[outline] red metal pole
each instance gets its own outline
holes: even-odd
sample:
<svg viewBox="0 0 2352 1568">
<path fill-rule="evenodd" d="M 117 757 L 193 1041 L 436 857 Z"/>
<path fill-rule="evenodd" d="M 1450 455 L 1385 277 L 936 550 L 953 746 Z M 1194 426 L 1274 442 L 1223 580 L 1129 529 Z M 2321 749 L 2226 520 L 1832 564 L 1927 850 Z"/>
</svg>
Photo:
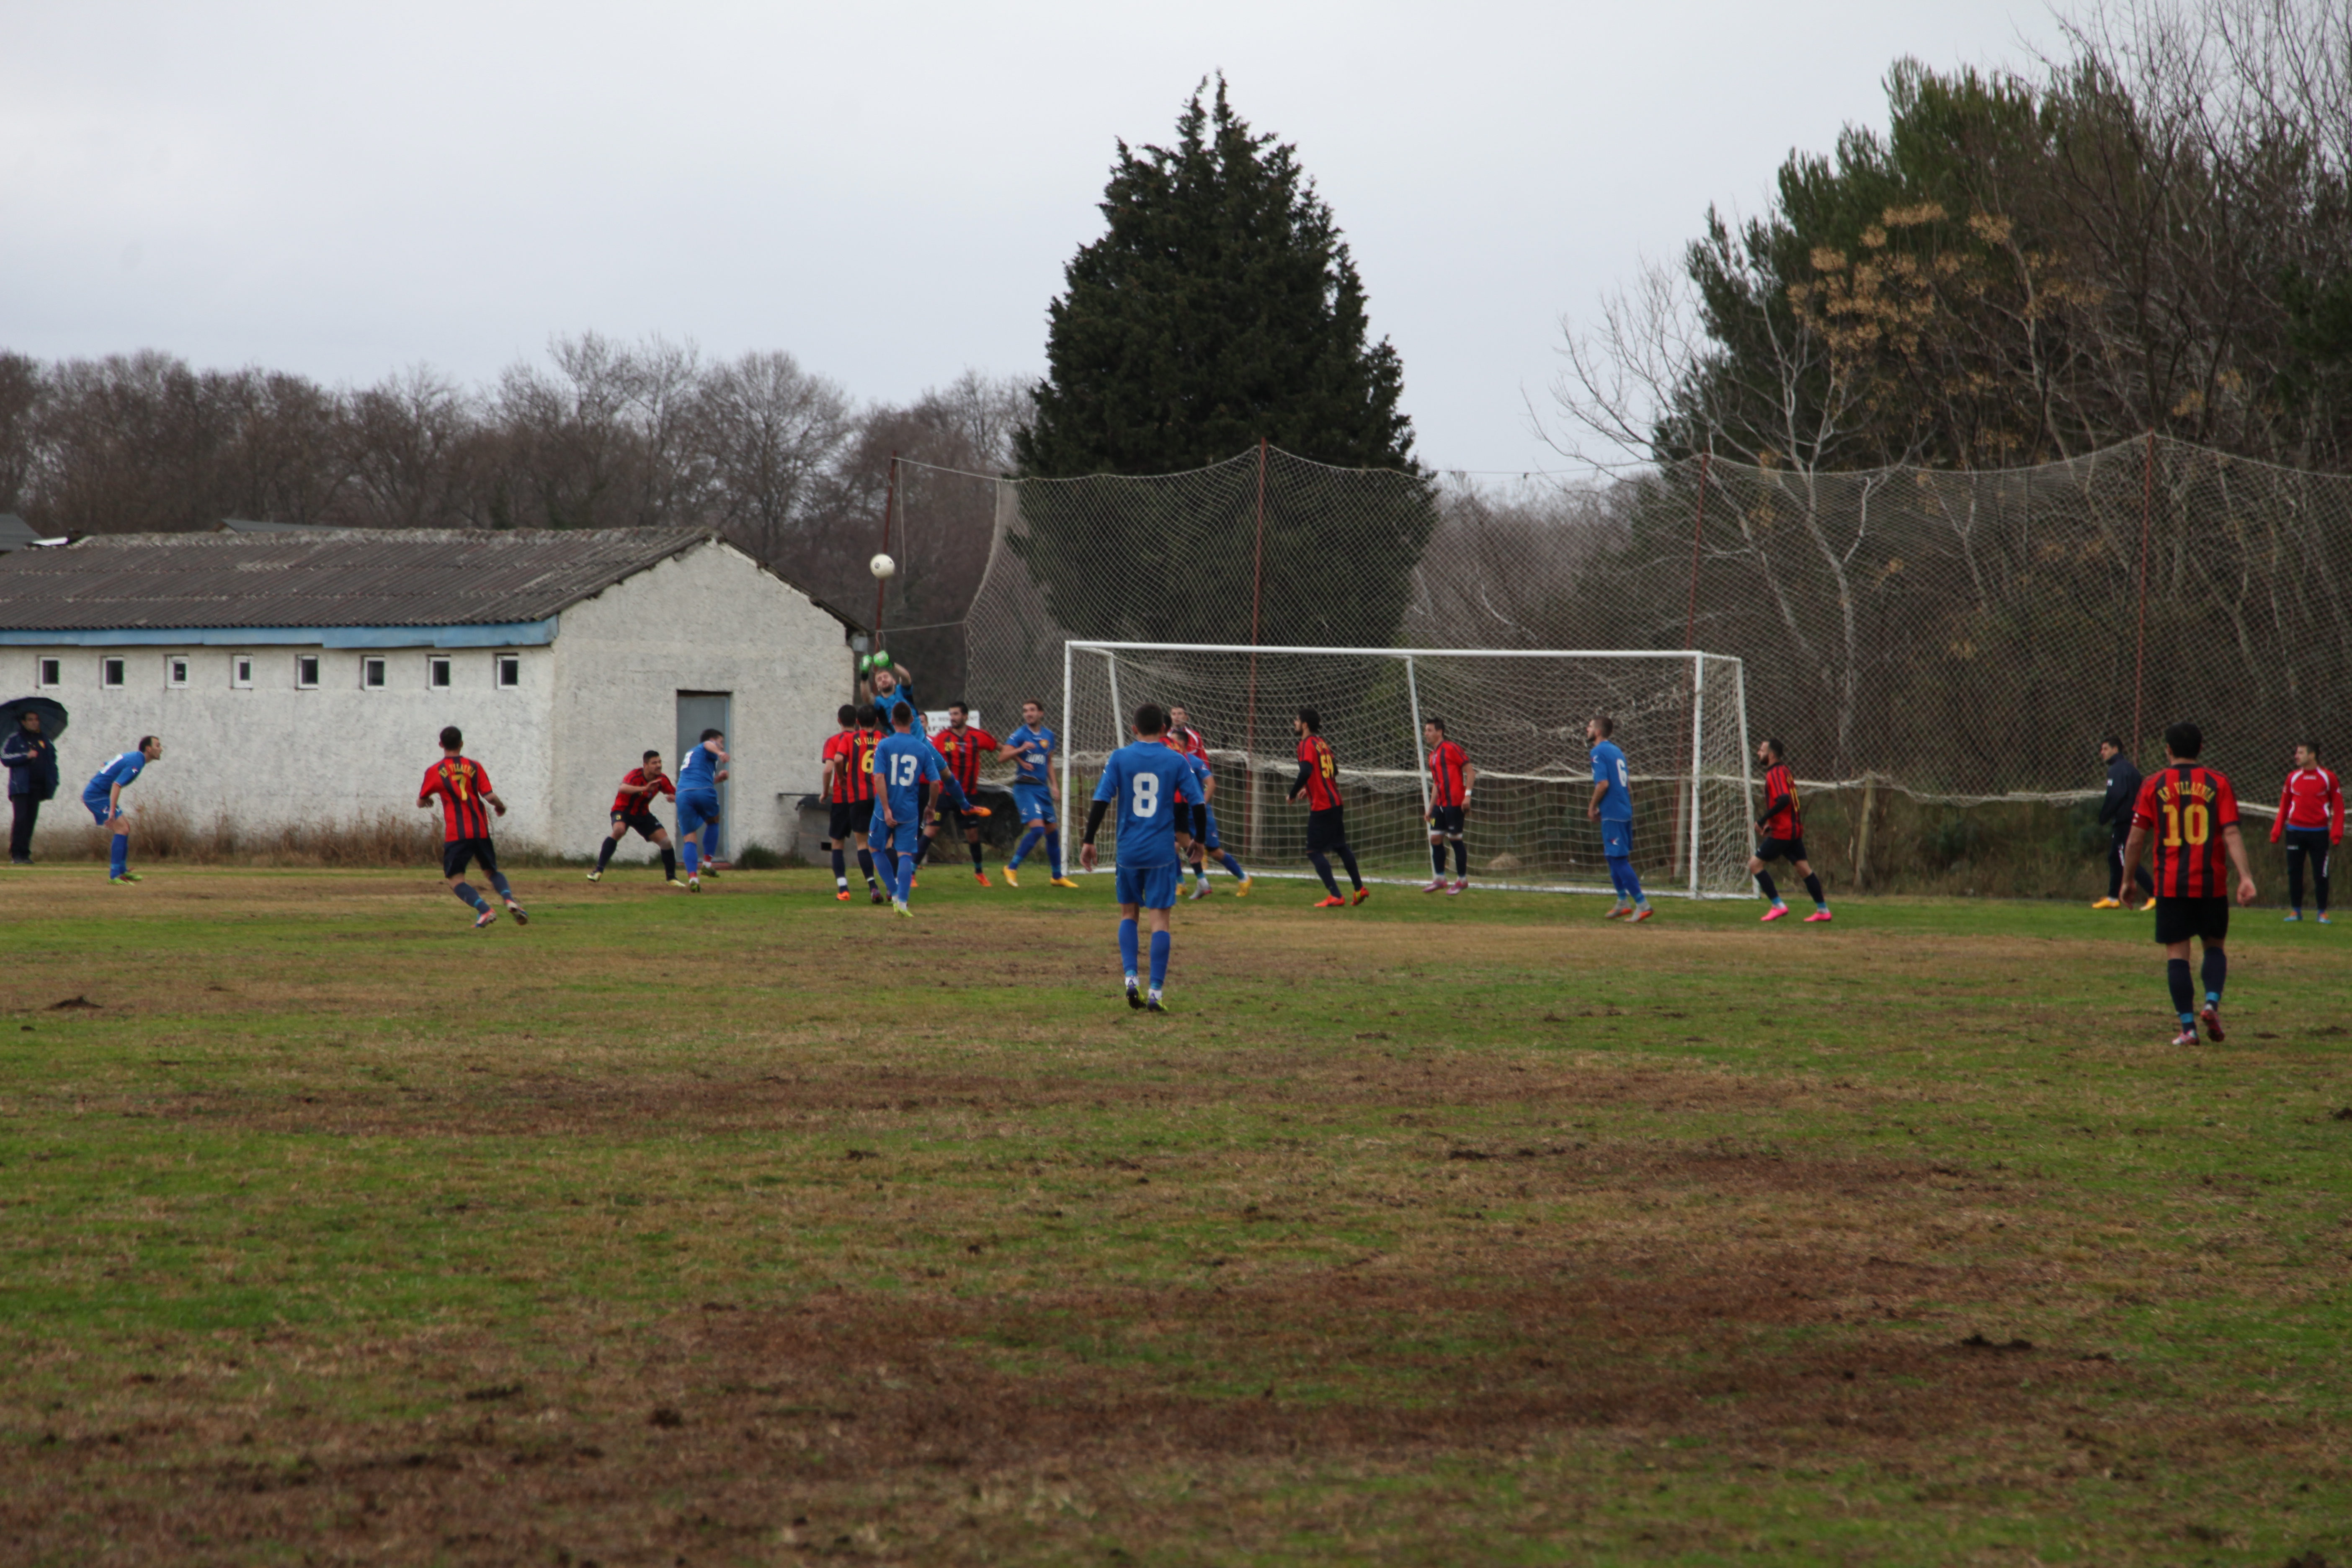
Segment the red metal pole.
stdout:
<svg viewBox="0 0 2352 1568">
<path fill-rule="evenodd" d="M 2147 434 L 2144 467 L 2143 518 L 2139 554 L 2134 691 L 2134 716 L 2130 733 L 2135 761 L 2141 756 L 2145 647 L 2145 625 L 2157 434 L 2151 428 Z"/>
<path fill-rule="evenodd" d="M 1262 435 L 1259 447 L 1250 637 L 1251 650 L 1245 724 L 1245 837 L 1255 856 L 1259 840 L 1255 833 L 1255 712 L 1257 679 L 1257 647 L 1259 644 L 1265 514 L 1268 442 Z"/>
<path fill-rule="evenodd" d="M 895 449 L 890 456 L 886 482 L 886 500 L 883 516 L 880 552 L 887 555 L 889 549 L 891 514 L 895 497 L 895 479 L 898 457 Z M 873 651 L 881 651 L 882 622 L 887 579 L 877 578 L 877 602 L 873 625 Z"/>
</svg>

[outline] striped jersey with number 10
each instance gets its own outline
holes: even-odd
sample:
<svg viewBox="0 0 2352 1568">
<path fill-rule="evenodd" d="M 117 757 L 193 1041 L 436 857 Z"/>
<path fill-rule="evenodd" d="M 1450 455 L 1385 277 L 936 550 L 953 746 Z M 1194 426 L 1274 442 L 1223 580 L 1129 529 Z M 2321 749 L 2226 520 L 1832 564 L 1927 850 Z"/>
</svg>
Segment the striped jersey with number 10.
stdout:
<svg viewBox="0 0 2352 1568">
<path fill-rule="evenodd" d="M 2210 898 L 2225 896 L 2228 885 L 2228 859 L 2223 830 L 2239 824 L 2238 804 L 2229 779 L 2220 773 L 2191 763 L 2168 765 L 2146 779 L 2134 811 L 2134 825 L 2149 832 L 2156 892 L 2166 898 Z"/>
</svg>

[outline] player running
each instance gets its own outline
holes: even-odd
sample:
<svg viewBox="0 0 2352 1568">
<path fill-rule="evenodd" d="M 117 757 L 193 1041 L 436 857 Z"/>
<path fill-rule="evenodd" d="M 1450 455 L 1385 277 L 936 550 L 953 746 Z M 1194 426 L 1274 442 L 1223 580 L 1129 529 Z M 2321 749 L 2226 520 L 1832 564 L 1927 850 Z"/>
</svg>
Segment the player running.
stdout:
<svg viewBox="0 0 2352 1568">
<path fill-rule="evenodd" d="M 837 710 L 838 733 L 827 739 L 821 754 L 823 772 L 821 786 L 829 804 L 830 815 L 825 847 L 829 849 L 836 885 L 836 900 L 846 901 L 852 897 L 846 875 L 846 853 L 853 838 L 860 868 L 868 888 L 870 902 L 884 901 L 875 878 L 872 855 L 862 826 L 870 819 L 871 787 L 870 755 L 875 738 L 867 732 L 873 710 L 844 703 Z"/>
<path fill-rule="evenodd" d="M 1433 879 L 1423 891 L 1457 896 L 1467 890 L 1467 858 L 1464 836 L 1466 809 L 1478 772 L 1463 747 L 1448 739 L 1443 720 L 1431 718 L 1423 726 L 1424 742 L 1432 748 L 1425 762 L 1432 778 L 1427 821 L 1433 871 Z M 1447 848 L 1450 844 L 1456 877 L 1449 886 L 1445 877 Z"/>
<path fill-rule="evenodd" d="M 497 865 L 485 804 L 500 816 L 508 810 L 480 764 L 462 755 L 464 740 L 460 729 L 449 725 L 439 733 L 444 758 L 426 772 L 416 801 L 419 808 L 431 809 L 437 795 L 445 812 L 444 874 L 454 895 L 478 912 L 473 927 L 478 931 L 493 923 L 497 916 L 485 899 L 462 879 L 469 862 L 478 862 L 520 926 L 529 919 Z"/>
<path fill-rule="evenodd" d="M 979 820 L 992 814 L 972 803 L 971 795 L 977 788 L 982 755 L 1000 750 L 998 741 L 987 731 L 969 725 L 969 708 L 961 700 L 949 704 L 949 724 L 929 738 L 942 757 L 945 773 L 955 786 L 951 793 L 961 803 L 943 802 L 938 814 L 938 824 L 926 829 L 935 834 L 937 825 L 960 829 L 970 851 L 975 878 L 982 888 L 993 886 L 985 873 Z"/>
<path fill-rule="evenodd" d="M 1169 706 L 1170 726 L 1165 741 L 1192 760 L 1196 781 L 1202 791 L 1202 804 L 1193 811 L 1192 865 L 1197 879 L 1192 897 L 1195 900 L 1208 897 L 1207 876 L 1210 857 L 1214 855 L 1238 883 L 1234 897 L 1247 897 L 1253 882 L 1236 858 L 1223 848 L 1213 804 L 1217 783 L 1202 732 L 1190 725 L 1185 708 L 1178 703 Z"/>
<path fill-rule="evenodd" d="M 161 758 L 163 748 L 158 736 L 143 736 L 135 750 L 116 755 L 92 776 L 84 789 L 82 799 L 98 826 L 110 829 L 109 885 L 137 883 L 143 879 L 129 869 L 127 859 L 131 816 L 121 801 L 122 792 L 140 777 L 147 764 Z"/>
<path fill-rule="evenodd" d="M 1081 849 L 1081 864 L 1091 872 L 1097 866 L 1096 837 L 1108 807 L 1116 801 L 1118 856 L 1115 895 L 1120 906 L 1119 945 L 1129 1006 L 1164 1013 L 1163 990 L 1171 950 L 1170 915 L 1181 881 L 1181 863 L 1192 841 L 1180 808 L 1202 803 L 1192 770 L 1182 751 L 1164 743 L 1168 718 L 1156 704 L 1145 704 L 1134 714 L 1134 742 L 1111 753 L 1094 795 Z M 1139 987 L 1139 910 L 1149 910 L 1151 921 L 1148 997 Z"/>
<path fill-rule="evenodd" d="M 914 883 L 917 849 L 921 838 L 922 784 L 944 778 L 940 753 L 913 732 L 914 709 L 903 700 L 890 707 L 892 733 L 882 740 L 873 752 L 875 805 L 867 834 L 880 853 L 897 914 L 911 919 L 908 899 Z"/>
<path fill-rule="evenodd" d="M 1588 817 L 1601 826 L 1604 856 L 1616 893 L 1616 903 L 1605 919 L 1629 919 L 1634 923 L 1649 921 L 1654 914 L 1632 863 L 1633 816 L 1626 760 L 1621 749 L 1612 742 L 1613 719 L 1604 713 L 1588 720 L 1586 733 L 1592 767 L 1594 788 L 1588 807 Z"/>
<path fill-rule="evenodd" d="M 600 847 L 596 866 L 585 879 L 593 883 L 600 881 L 622 839 L 632 830 L 658 847 L 666 885 L 679 888 L 675 854 L 667 831 L 651 812 L 656 795 L 677 796 L 675 783 L 666 774 L 660 752 L 649 750 L 643 753 L 641 766 L 625 774 L 611 807 L 609 834 Z"/>
<path fill-rule="evenodd" d="M 1791 864 L 1816 904 L 1815 912 L 1803 917 L 1805 923 L 1828 923 L 1832 918 L 1820 881 L 1807 859 L 1797 794 L 1780 742 L 1768 738 L 1758 746 L 1757 759 L 1767 765 L 1764 815 L 1756 823 L 1761 840 L 1748 868 L 1770 906 L 1761 920 L 1767 923 L 1782 919 L 1790 912 L 1766 868 L 1768 860 L 1785 859 Z"/>
<path fill-rule="evenodd" d="M 2175 1047 L 2197 1045 L 2199 1019 L 2217 1044 L 2226 1038 L 2218 1010 L 2227 973 L 2225 945 L 2230 914 L 2225 872 L 2235 870 L 2238 903 L 2251 906 L 2257 895 L 2240 827 L 2237 800 L 2227 776 L 2197 764 L 2202 739 L 2199 726 L 2186 721 L 2170 725 L 2164 733 L 2167 766 L 2144 783 L 2126 850 L 2126 873 L 2137 867 L 2143 847 L 2151 847 L 2158 904 L 2155 915 L 2156 940 L 2166 946 L 2168 984 L 2179 1023 Z M 2189 962 L 2192 939 L 2202 939 L 2205 1000 L 2200 1013 L 2196 1010 Z"/>
<path fill-rule="evenodd" d="M 1287 799 L 1295 804 L 1304 796 L 1309 806 L 1306 853 L 1327 889 L 1327 897 L 1314 908 L 1345 908 L 1350 900 L 1340 896 L 1327 854 L 1338 853 L 1353 884 L 1353 903 L 1360 905 L 1371 893 L 1363 884 L 1354 855 L 1346 839 L 1343 801 L 1337 782 L 1337 763 L 1329 745 L 1319 736 L 1319 715 L 1314 708 L 1300 708 L 1294 721 L 1299 770 Z"/>
<path fill-rule="evenodd" d="M 2316 898 L 2317 923 L 2332 923 L 2328 912 L 2331 850 L 2341 841 L 2345 825 L 2345 805 L 2340 783 L 2332 772 L 2319 765 L 2317 743 L 2307 741 L 2295 746 L 2294 767 L 2284 784 L 2270 838 L 2273 845 L 2284 841 L 2291 907 L 2285 922 L 2301 921 L 2306 860 L 2311 868 Z"/>
<path fill-rule="evenodd" d="M 1002 754 L 1013 760 L 1015 769 L 1012 792 L 1024 831 L 1003 870 L 1007 885 L 1018 888 L 1017 872 L 1021 863 L 1042 838 L 1047 849 L 1053 886 L 1074 889 L 1078 885 L 1064 874 L 1059 821 L 1062 783 L 1052 763 L 1059 737 L 1045 722 L 1044 705 L 1033 700 L 1022 703 L 1023 722 L 1006 737 Z"/>
<path fill-rule="evenodd" d="M 700 861 L 708 853 L 709 830 L 719 823 L 720 811 L 718 784 L 730 776 L 723 731 L 707 728 L 681 763 L 677 783 L 676 805 L 688 891 L 699 893 L 701 887 Z"/>
</svg>

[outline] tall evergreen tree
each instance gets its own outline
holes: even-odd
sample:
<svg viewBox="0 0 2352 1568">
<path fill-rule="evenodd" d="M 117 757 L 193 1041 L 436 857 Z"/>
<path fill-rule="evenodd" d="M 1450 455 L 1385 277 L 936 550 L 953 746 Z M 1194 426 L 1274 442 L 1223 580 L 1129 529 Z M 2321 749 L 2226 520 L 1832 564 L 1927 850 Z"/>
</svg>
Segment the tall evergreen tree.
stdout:
<svg viewBox="0 0 2352 1568">
<path fill-rule="evenodd" d="M 1167 474 L 1196 469 L 1252 451 L 1261 440 L 1325 465 L 1402 469 L 1411 502 L 1340 536 L 1295 477 L 1268 483 L 1264 557 L 1265 642 L 1385 641 L 1393 630 L 1435 510 L 1412 457 L 1411 420 L 1399 410 L 1402 363 L 1390 342 L 1370 341 L 1362 283 L 1333 216 L 1286 142 L 1256 132 L 1232 109 L 1222 76 L 1207 102 L 1205 81 L 1180 115 L 1171 146 L 1119 146 L 1100 207 L 1108 227 L 1066 267 L 1066 291 L 1051 303 L 1046 378 L 1034 388 L 1035 419 L 1016 438 L 1015 459 L 1024 478 Z M 1032 564 L 1061 624 L 1084 635 L 1245 641 L 1253 593 L 1254 495 L 1211 519 L 1171 495 L 1055 519 L 1037 518 L 1015 546 Z M 1147 605 L 1122 595 L 1120 579 L 1165 558 L 1168 570 L 1210 590 Z"/>
</svg>

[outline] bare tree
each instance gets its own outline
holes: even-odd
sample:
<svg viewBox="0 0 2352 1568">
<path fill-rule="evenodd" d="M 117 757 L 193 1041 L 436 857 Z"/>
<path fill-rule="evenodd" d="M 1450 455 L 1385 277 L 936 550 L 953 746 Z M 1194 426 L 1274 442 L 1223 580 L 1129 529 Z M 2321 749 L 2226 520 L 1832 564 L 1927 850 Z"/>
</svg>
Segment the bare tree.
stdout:
<svg viewBox="0 0 2352 1568">
<path fill-rule="evenodd" d="M 709 470 L 709 521 L 760 560 L 783 561 L 806 525 L 820 477 L 839 454 L 852 429 L 847 396 L 835 384 L 804 371 L 789 353 L 754 350 L 709 370 L 698 390 L 696 415 L 698 437 Z"/>
</svg>

